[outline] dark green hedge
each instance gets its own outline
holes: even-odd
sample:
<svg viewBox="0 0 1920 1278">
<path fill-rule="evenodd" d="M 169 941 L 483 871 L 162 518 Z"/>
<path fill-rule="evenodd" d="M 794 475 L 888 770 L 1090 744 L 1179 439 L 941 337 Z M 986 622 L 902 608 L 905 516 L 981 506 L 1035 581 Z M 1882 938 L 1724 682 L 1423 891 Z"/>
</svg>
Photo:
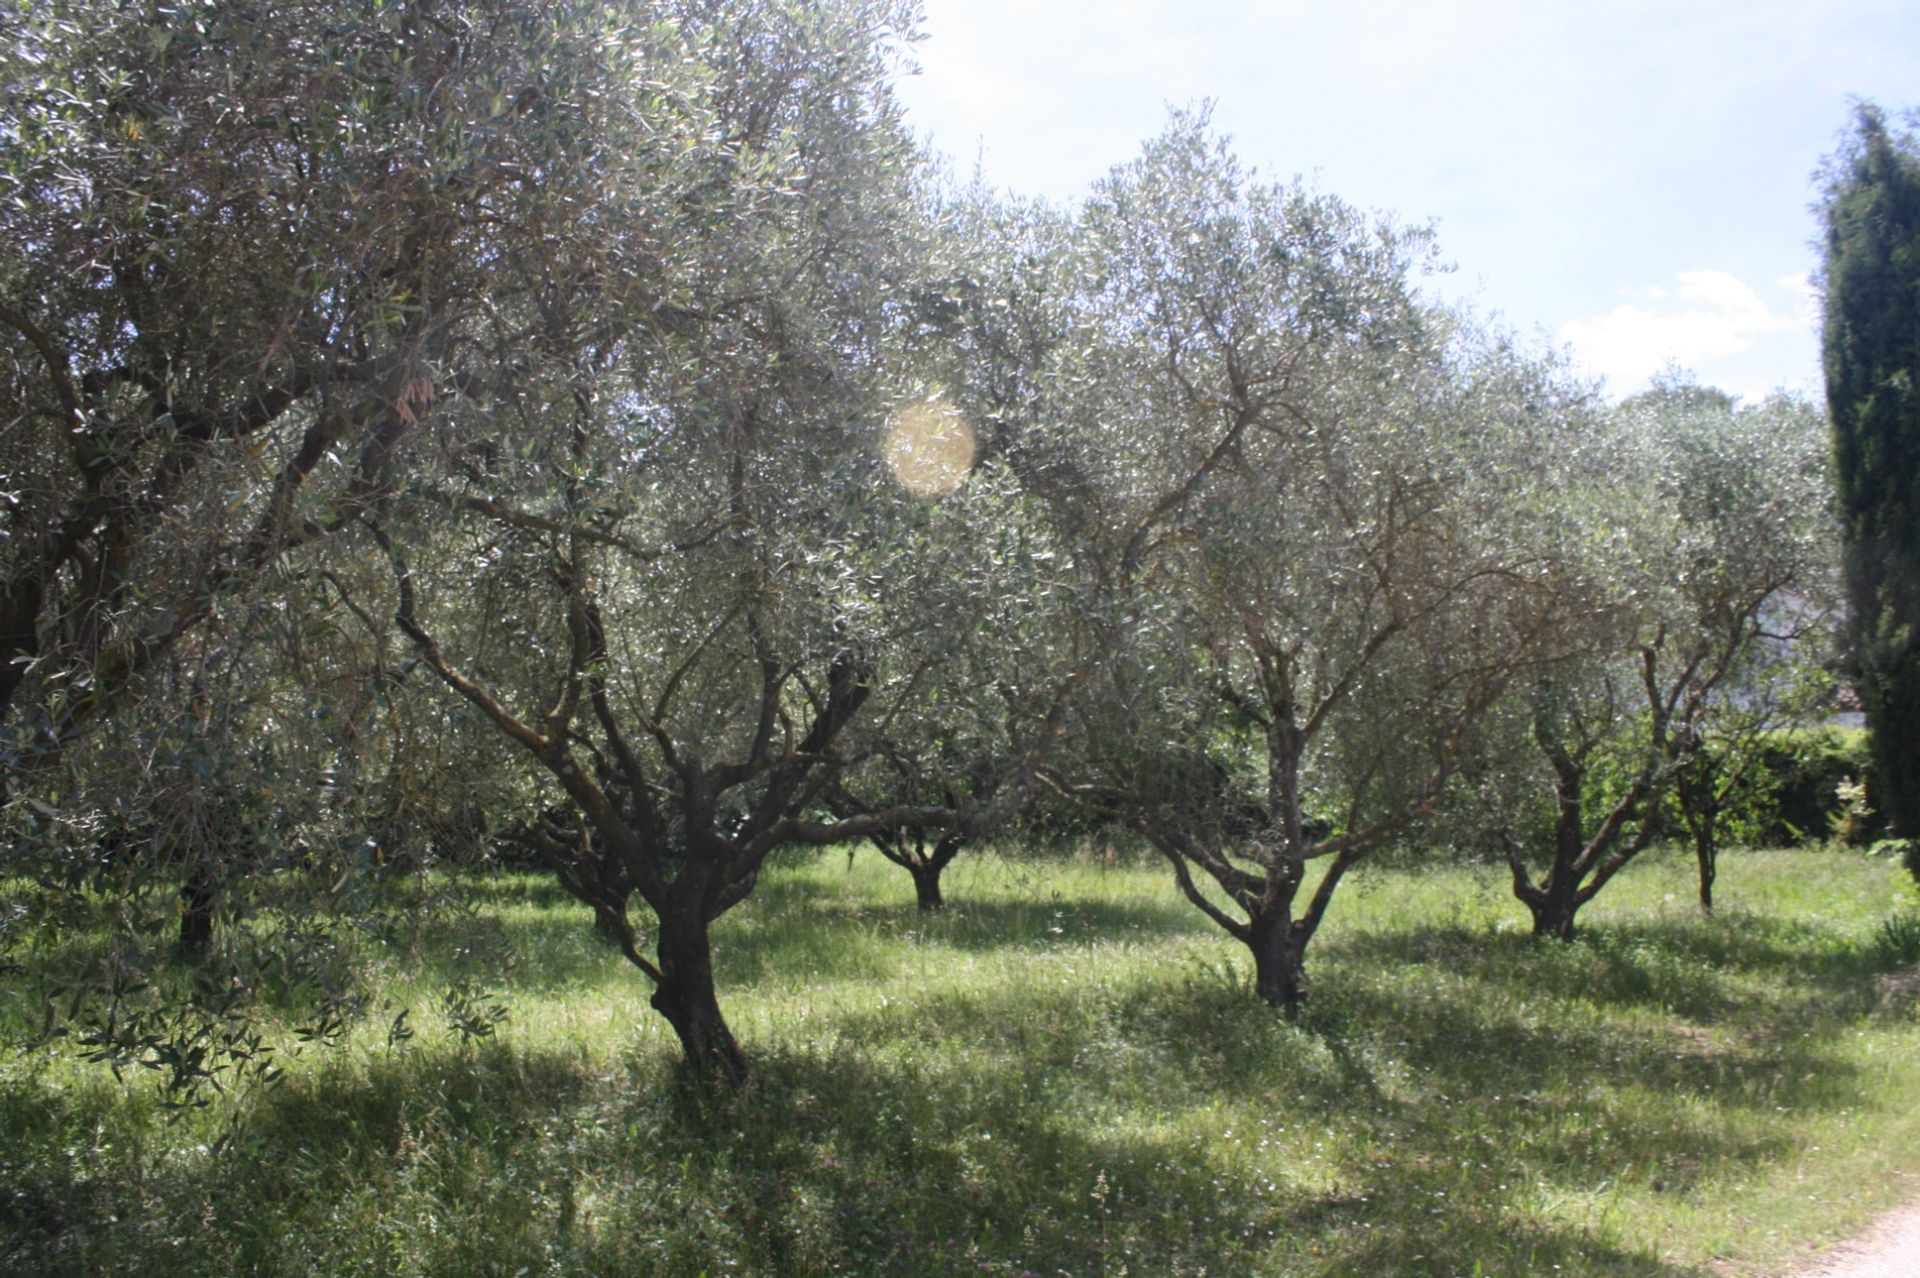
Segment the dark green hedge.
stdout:
<svg viewBox="0 0 1920 1278">
<path fill-rule="evenodd" d="M 1792 845 L 1834 837 L 1852 846 L 1868 846 L 1880 833 L 1883 821 L 1874 807 L 1869 751 L 1865 729 L 1837 726 L 1781 731 L 1764 748 L 1763 767 L 1770 780 L 1771 801 L 1760 825 L 1761 844 Z M 1839 791 L 1843 783 L 1858 782 L 1867 779 L 1866 813 L 1849 813 Z"/>
</svg>

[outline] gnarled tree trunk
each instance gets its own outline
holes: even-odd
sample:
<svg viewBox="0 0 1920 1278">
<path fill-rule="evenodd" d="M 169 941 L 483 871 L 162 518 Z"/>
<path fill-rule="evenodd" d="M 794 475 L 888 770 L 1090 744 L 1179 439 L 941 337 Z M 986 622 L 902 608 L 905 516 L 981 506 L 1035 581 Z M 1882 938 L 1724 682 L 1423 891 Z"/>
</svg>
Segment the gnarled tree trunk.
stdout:
<svg viewBox="0 0 1920 1278">
<path fill-rule="evenodd" d="M 671 1023 L 684 1053 L 687 1066 L 696 1073 L 736 1084 L 747 1079 L 749 1066 L 720 1009 L 713 974 L 708 921 L 695 912 L 661 915 L 657 951 L 661 978 L 651 999 L 651 1005 Z"/>
<path fill-rule="evenodd" d="M 1522 898 L 1532 915 L 1534 936 L 1570 941 L 1574 938 L 1576 914 L 1581 904 L 1575 883 L 1556 879 L 1550 882 L 1547 889 Z"/>
<path fill-rule="evenodd" d="M 1543 881 L 1536 886 L 1529 877 L 1520 848 L 1510 843 L 1508 851 L 1515 896 L 1530 910 L 1534 936 L 1571 941 L 1575 933 L 1575 918 L 1581 903 L 1582 862 L 1586 849 L 1583 801 L 1587 767 L 1536 725 L 1536 738 L 1546 751 L 1554 772 L 1555 821 L 1553 862 Z"/>
<path fill-rule="evenodd" d="M 915 863 L 908 867 L 914 883 L 918 910 L 929 912 L 944 909 L 945 903 L 941 886 L 941 877 L 945 866 L 943 862 Z"/>
<path fill-rule="evenodd" d="M 1304 947 L 1289 919 L 1254 920 L 1246 941 L 1253 954 L 1255 969 L 1255 988 L 1258 996 L 1270 1005 L 1283 1010 L 1290 1016 L 1296 1015 L 1305 997 Z"/>
</svg>

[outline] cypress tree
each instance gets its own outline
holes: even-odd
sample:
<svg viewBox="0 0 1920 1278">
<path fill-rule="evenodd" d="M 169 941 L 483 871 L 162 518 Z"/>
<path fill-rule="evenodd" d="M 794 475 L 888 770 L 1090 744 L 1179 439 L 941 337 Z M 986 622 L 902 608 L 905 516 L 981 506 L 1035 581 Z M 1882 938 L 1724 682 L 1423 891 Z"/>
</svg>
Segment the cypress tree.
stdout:
<svg viewBox="0 0 1920 1278">
<path fill-rule="evenodd" d="M 1824 368 L 1833 434 L 1849 603 L 1851 655 L 1871 738 L 1879 805 L 1898 836 L 1908 840 L 1908 867 L 1920 875 L 1920 787 L 1920 146 L 1912 134 L 1891 131 L 1880 109 L 1864 104 L 1827 176 L 1824 204 L 1825 262 Z"/>
</svg>

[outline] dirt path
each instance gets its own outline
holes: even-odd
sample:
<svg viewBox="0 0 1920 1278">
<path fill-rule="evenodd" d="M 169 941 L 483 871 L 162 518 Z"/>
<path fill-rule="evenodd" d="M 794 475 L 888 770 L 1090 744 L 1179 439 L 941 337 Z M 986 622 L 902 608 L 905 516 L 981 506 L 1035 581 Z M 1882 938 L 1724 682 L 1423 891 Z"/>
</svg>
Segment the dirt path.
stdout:
<svg viewBox="0 0 1920 1278">
<path fill-rule="evenodd" d="M 1865 1234 L 1814 1256 L 1807 1266 L 1795 1272 L 1793 1278 L 1920 1278 L 1920 1199 L 1881 1217 Z"/>
</svg>

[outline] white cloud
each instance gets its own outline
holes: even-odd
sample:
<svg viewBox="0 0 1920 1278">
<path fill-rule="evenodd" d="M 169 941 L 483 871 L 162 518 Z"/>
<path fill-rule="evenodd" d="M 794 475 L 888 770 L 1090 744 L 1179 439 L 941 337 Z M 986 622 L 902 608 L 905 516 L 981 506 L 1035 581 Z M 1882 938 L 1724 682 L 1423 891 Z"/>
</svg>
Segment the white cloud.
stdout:
<svg viewBox="0 0 1920 1278">
<path fill-rule="evenodd" d="M 1796 314 L 1801 324 L 1808 329 L 1817 329 L 1821 322 L 1822 294 L 1809 273 L 1802 272 L 1797 274 L 1783 276 L 1774 281 L 1778 288 L 1793 295 L 1795 299 Z"/>
<path fill-rule="evenodd" d="M 1694 369 L 1747 351 L 1768 334 L 1805 330 L 1810 324 L 1805 278 L 1776 280 L 1776 287 L 1792 298 L 1779 312 L 1750 286 L 1728 271 L 1700 269 L 1678 272 L 1678 286 L 1670 291 L 1652 285 L 1622 291 L 1649 304 L 1625 303 L 1601 315 L 1576 319 L 1561 327 L 1560 336 L 1587 370 L 1605 376 L 1618 391 L 1639 383 L 1671 363 Z"/>
</svg>

